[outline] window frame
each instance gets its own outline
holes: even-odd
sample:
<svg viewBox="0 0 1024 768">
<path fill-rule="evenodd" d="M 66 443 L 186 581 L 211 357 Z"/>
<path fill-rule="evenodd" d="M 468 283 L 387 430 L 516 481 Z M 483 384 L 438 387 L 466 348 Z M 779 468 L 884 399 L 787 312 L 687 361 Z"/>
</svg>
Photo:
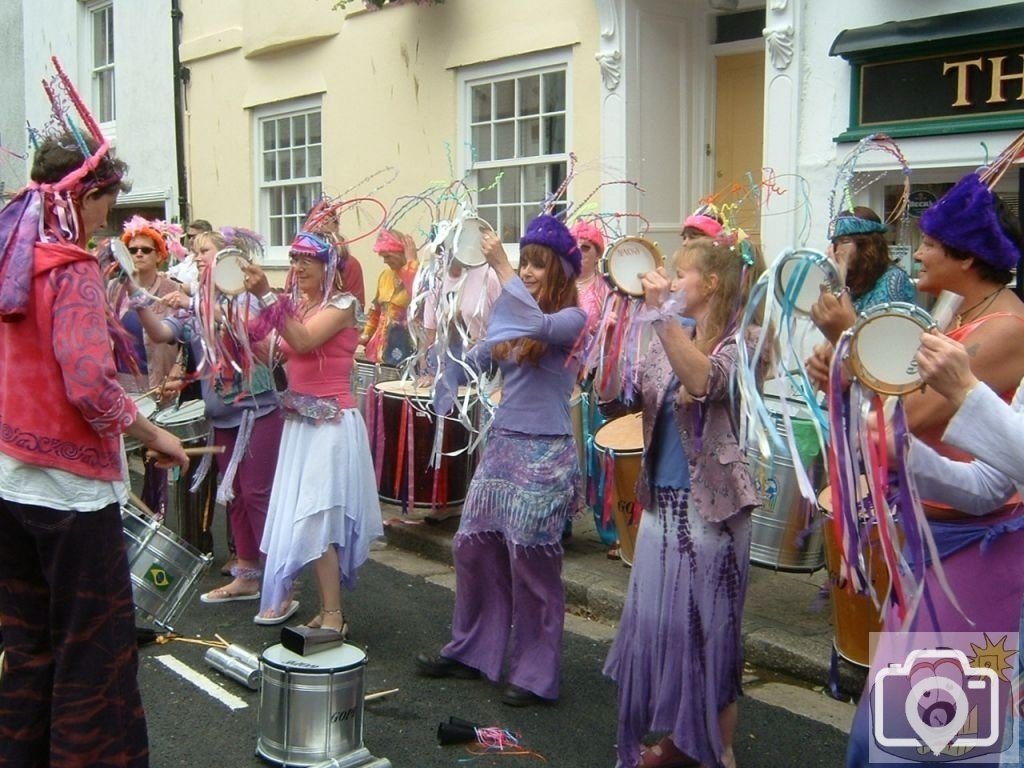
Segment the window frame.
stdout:
<svg viewBox="0 0 1024 768">
<path fill-rule="evenodd" d="M 87 36 L 88 66 L 90 74 L 90 102 L 97 121 L 102 125 L 115 125 L 117 115 L 116 78 L 116 56 L 115 29 L 116 21 L 113 0 L 98 0 L 87 4 L 85 8 L 88 28 Z M 108 34 L 107 46 L 109 53 L 109 60 L 97 66 L 96 53 L 96 23 L 98 14 L 105 14 L 108 20 L 106 25 Z M 109 83 L 110 115 L 106 116 L 104 111 L 101 80 L 109 72 Z"/>
<path fill-rule="evenodd" d="M 287 214 L 283 218 L 303 219 L 311 206 L 321 196 L 324 186 L 325 151 L 324 132 L 324 114 L 322 93 L 262 105 L 252 110 L 252 146 L 254 209 L 256 213 L 256 229 L 266 238 L 265 263 L 273 267 L 287 267 L 290 241 L 280 245 L 273 245 L 274 228 L 270 210 L 271 190 L 287 187 L 299 187 L 303 185 L 315 185 L 315 189 L 311 191 L 309 204 L 296 214 Z M 266 151 L 263 145 L 264 126 L 271 121 L 317 113 L 320 118 L 319 144 L 307 142 L 302 147 L 320 146 L 320 173 L 315 176 L 291 177 L 287 179 L 275 179 L 268 182 L 264 177 L 264 163 Z M 294 145 L 288 145 L 293 151 L 298 148 Z M 274 151 L 281 151 L 276 146 Z"/>
<path fill-rule="evenodd" d="M 571 73 L 572 49 L 566 48 L 523 55 L 508 59 L 459 68 L 458 77 L 457 117 L 458 121 L 457 133 L 461 150 L 459 154 L 462 175 L 471 189 L 479 190 L 481 173 L 494 169 L 514 167 L 520 169 L 561 164 L 564 173 L 568 173 L 570 137 L 573 129 L 572 121 L 573 87 Z M 521 113 L 519 86 L 513 89 L 514 106 L 512 116 L 495 119 L 493 108 L 490 123 L 492 127 L 498 122 L 510 122 L 514 124 L 512 157 L 483 160 L 476 159 L 473 143 L 473 127 L 481 123 L 473 121 L 473 91 L 477 86 L 511 80 L 517 86 L 521 79 L 534 76 L 542 76 L 559 71 L 564 77 L 564 101 L 561 114 L 563 118 L 563 151 L 524 156 L 520 154 L 521 134 L 519 128 L 525 119 L 532 119 L 532 115 Z M 518 258 L 518 241 L 527 222 L 539 213 L 539 201 L 525 200 L 523 185 L 518 183 L 519 231 L 514 240 L 503 241 L 511 257 Z M 499 189 L 497 202 L 481 205 L 480 192 L 474 193 L 473 203 L 484 208 L 513 204 L 503 203 Z M 545 111 L 542 97 L 536 115 L 541 119 L 550 115 L 558 115 L 558 111 Z M 545 137 L 542 129 L 538 139 L 542 151 Z M 553 192 L 553 188 L 545 188 L 545 195 Z M 544 186 L 551 187 L 550 178 Z"/>
</svg>

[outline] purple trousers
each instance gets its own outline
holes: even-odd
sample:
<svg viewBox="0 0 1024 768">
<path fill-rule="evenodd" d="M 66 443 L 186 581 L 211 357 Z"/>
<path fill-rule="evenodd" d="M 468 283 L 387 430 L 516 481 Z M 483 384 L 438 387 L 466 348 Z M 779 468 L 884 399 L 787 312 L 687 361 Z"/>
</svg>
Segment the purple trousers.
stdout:
<svg viewBox="0 0 1024 768">
<path fill-rule="evenodd" d="M 284 420 L 279 408 L 255 420 L 245 453 L 237 469 L 233 482 L 234 499 L 226 505 L 237 556 L 241 559 L 258 562 L 262 556 L 259 548 L 266 520 Z M 225 453 L 216 455 L 218 469 L 222 474 L 226 471 L 234 449 L 239 430 L 235 428 L 228 429 L 214 428 L 214 445 L 226 447 Z"/>
<path fill-rule="evenodd" d="M 0 619 L 6 651 L 5 668 L 0 685 L 0 766 L 15 768 L 145 768 L 148 764 L 148 743 L 145 718 L 136 678 L 138 662 L 132 591 L 121 516 L 117 504 L 92 512 L 64 511 L 0 500 Z"/>
<path fill-rule="evenodd" d="M 565 595 L 561 574 L 563 554 L 560 546 L 515 546 L 499 533 L 456 534 L 452 547 L 456 573 L 456 597 L 451 641 L 440 653 L 477 669 L 492 682 L 501 681 L 506 655 L 508 663 L 507 682 L 549 699 L 557 699 L 559 694 L 561 652 L 565 607 Z"/>
</svg>

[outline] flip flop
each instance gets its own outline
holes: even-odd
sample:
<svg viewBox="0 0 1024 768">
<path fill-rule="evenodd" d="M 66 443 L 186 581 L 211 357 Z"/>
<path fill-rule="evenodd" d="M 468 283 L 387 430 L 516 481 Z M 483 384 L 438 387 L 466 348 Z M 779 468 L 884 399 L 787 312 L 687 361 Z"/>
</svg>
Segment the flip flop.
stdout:
<svg viewBox="0 0 1024 768">
<path fill-rule="evenodd" d="M 212 604 L 225 603 L 237 601 L 250 601 L 260 599 L 260 590 L 253 593 L 240 593 L 228 592 L 225 586 L 200 595 L 201 602 L 208 604 Z M 222 593 L 224 597 L 216 597 L 213 593 Z"/>
<path fill-rule="evenodd" d="M 258 625 L 275 625 L 280 624 L 288 620 L 298 611 L 300 604 L 298 600 L 292 600 L 287 610 L 278 616 L 270 617 L 264 617 L 257 614 L 253 619 L 254 623 Z"/>
</svg>

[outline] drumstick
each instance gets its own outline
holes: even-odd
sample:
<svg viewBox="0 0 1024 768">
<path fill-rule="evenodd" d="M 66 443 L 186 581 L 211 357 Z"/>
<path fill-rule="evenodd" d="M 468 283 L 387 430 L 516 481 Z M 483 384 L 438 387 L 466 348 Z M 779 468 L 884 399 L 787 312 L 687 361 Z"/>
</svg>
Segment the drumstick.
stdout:
<svg viewBox="0 0 1024 768">
<path fill-rule="evenodd" d="M 364 701 L 369 701 L 384 697 L 390 695 L 399 691 L 399 688 L 392 689 L 366 694 L 364 697 Z"/>
<path fill-rule="evenodd" d="M 184 448 L 183 453 L 187 456 L 193 456 L 209 454 L 220 454 L 226 452 L 226 446 L 208 446 Z M 148 450 L 146 454 L 147 458 L 155 458 L 161 455 L 158 451 Z"/>
</svg>

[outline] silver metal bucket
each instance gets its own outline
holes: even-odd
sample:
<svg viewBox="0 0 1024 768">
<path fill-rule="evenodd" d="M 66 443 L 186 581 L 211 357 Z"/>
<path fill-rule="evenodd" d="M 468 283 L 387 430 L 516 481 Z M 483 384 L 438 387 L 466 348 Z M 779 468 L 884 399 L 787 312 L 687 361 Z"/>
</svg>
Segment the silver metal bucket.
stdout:
<svg viewBox="0 0 1024 768">
<path fill-rule="evenodd" d="M 261 657 L 261 684 L 257 754 L 268 761 L 287 766 L 311 766 L 351 755 L 363 759 L 369 755 L 362 747 L 366 655 L 361 649 L 347 644 L 308 656 L 296 655 L 278 644 L 265 649 Z"/>
<path fill-rule="evenodd" d="M 752 535 L 750 559 L 754 564 L 779 570 L 798 572 L 812 572 L 824 567 L 823 536 L 820 516 L 816 505 L 801 496 L 792 457 L 777 453 L 770 462 L 760 455 L 756 445 L 748 445 L 746 451 L 756 490 L 762 503 L 754 509 L 752 516 Z M 769 410 L 773 412 L 779 434 L 786 438 L 786 430 L 780 411 L 766 398 Z M 816 489 L 821 472 L 821 456 L 806 470 Z M 799 420 L 798 406 L 791 404 L 791 415 L 794 421 Z"/>
</svg>

